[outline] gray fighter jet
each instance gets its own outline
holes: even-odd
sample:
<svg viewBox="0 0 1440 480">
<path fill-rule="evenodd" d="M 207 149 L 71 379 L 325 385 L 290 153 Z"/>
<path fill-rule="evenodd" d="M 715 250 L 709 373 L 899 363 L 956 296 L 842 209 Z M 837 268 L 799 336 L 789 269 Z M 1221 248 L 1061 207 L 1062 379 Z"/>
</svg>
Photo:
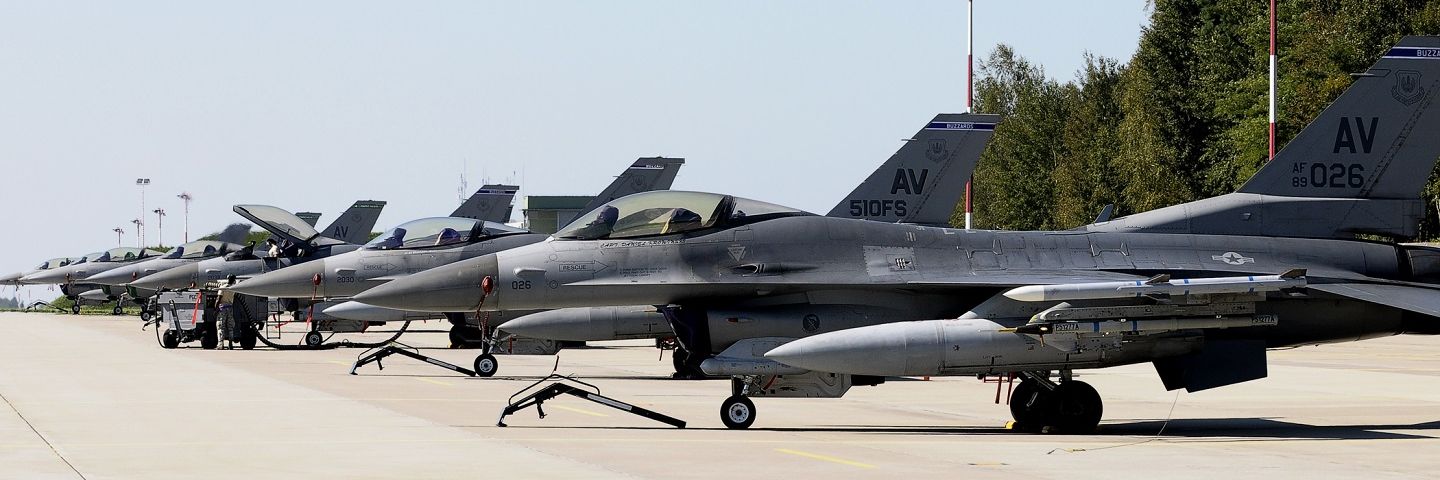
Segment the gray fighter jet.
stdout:
<svg viewBox="0 0 1440 480">
<path fill-rule="evenodd" d="M 63 266 L 45 269 L 23 276 L 17 281 L 23 284 L 36 285 L 55 284 L 61 287 L 62 294 L 76 302 L 72 307 L 72 313 L 78 314 L 83 301 L 95 298 L 95 294 L 89 292 L 101 289 L 99 285 L 85 281 L 90 277 L 146 259 L 158 257 L 164 253 L 155 250 L 130 247 L 122 247 L 100 252 L 92 253 L 84 256 L 79 260 Z M 118 312 L 121 306 L 117 303 L 115 308 Z"/>
<path fill-rule="evenodd" d="M 281 297 L 314 297 L 330 300 L 345 298 L 399 277 L 445 264 L 543 240 L 549 236 L 533 233 L 499 223 L 452 216 L 418 219 L 389 229 L 359 250 L 259 275 L 230 288 L 236 292 L 258 296 Z M 586 206 L 590 209 L 633 192 L 668 189 L 685 161 L 679 158 L 639 158 L 618 176 Z M 381 322 L 406 318 L 404 312 L 375 307 L 362 306 L 339 314 L 324 309 L 325 314 L 369 322 Z M 483 334 L 459 313 L 446 316 L 452 321 L 451 343 L 455 345 L 478 343 Z"/>
<path fill-rule="evenodd" d="M 1387 53 L 1236 193 L 1125 217 L 1069 231 L 1035 232 L 970 231 L 836 219 L 731 196 L 691 192 L 656 192 L 625 197 L 602 207 L 605 221 L 572 223 L 548 241 L 452 264 L 382 285 L 354 297 L 358 301 L 396 308 L 460 311 L 646 304 L 659 306 L 702 371 L 733 376 L 732 395 L 722 404 L 722 421 L 731 428 L 747 428 L 756 418 L 751 396 L 838 397 L 854 385 L 881 384 L 884 375 L 1019 374 L 1024 377 L 1011 399 L 1012 412 L 1021 427 L 1047 426 L 1077 433 L 1093 429 L 1101 419 L 1102 401 L 1093 387 L 1072 378 L 1073 370 L 1152 362 L 1167 388 L 1196 391 L 1265 377 L 1267 350 L 1407 333 L 1440 335 L 1440 248 L 1359 240 L 1357 234 L 1411 237 L 1424 210 L 1419 195 L 1440 153 L 1440 37 L 1407 37 Z"/>
<path fill-rule="evenodd" d="M 380 201 L 362 200 L 356 202 L 325 230 L 339 232 L 354 242 L 323 236 L 313 227 L 313 223 L 277 207 L 258 205 L 236 205 L 234 211 L 271 233 L 278 246 L 283 246 L 280 258 L 269 257 L 268 249 L 262 246 L 258 253 L 252 248 L 229 252 L 222 256 L 185 263 L 138 278 L 128 284 L 132 289 L 148 291 L 188 288 L 211 282 L 225 281 L 233 275 L 237 279 L 255 275 L 287 265 L 301 262 L 331 254 L 337 249 L 347 251 L 345 245 L 351 245 L 351 250 L 366 241 L 386 202 Z"/>
<path fill-rule="evenodd" d="M 60 257 L 45 261 L 33 269 L 6 275 L 0 278 L 0 285 L 26 285 L 26 283 L 21 282 L 21 278 L 28 275 L 32 275 L 41 271 L 66 266 L 80 259 L 79 257 Z"/>
<path fill-rule="evenodd" d="M 994 115 L 958 114 L 939 114 L 928 122 L 893 155 L 831 210 L 831 217 L 920 224 L 946 224 L 963 194 L 963 179 L 969 176 L 993 133 L 998 117 Z M 677 347 L 673 356 L 676 378 L 697 378 L 706 376 L 699 369 L 685 363 L 687 351 L 670 340 L 674 334 L 662 315 L 649 305 L 628 305 L 561 309 L 537 312 L 530 310 L 507 310 L 483 314 L 484 327 L 503 326 L 504 333 L 498 334 L 488 327 L 478 332 L 487 336 L 478 341 L 504 346 L 490 349 L 475 358 L 475 370 L 483 376 L 491 376 L 499 368 L 493 353 L 520 354 L 554 354 L 564 342 L 651 338 L 664 348 Z M 355 318 L 385 319 L 378 315 L 392 310 L 348 302 L 324 310 L 326 314 Z M 291 288 L 304 289 L 310 277 L 289 273 Z M 520 329 L 508 328 L 516 322 L 523 324 Z M 452 331 L 452 344 L 462 341 L 455 339 Z"/>
<path fill-rule="evenodd" d="M 996 115 L 956 114 L 939 114 L 928 122 L 894 154 L 833 208 L 826 216 L 945 227 L 963 195 L 965 182 L 973 171 L 999 120 Z M 524 337 L 567 342 L 578 342 L 645 338 L 658 340 L 672 338 L 675 334 L 653 306 L 623 306 L 614 307 L 561 308 L 521 316 L 499 324 L 504 332 Z M 683 347 L 677 346 L 674 359 L 677 378 L 701 378 L 704 373 L 684 363 L 688 353 Z"/>
<path fill-rule="evenodd" d="M 225 229 L 233 233 L 227 236 L 230 241 L 214 240 L 200 240 L 180 245 L 161 256 L 137 262 L 88 277 L 87 283 L 99 284 L 103 297 L 91 296 L 91 300 L 117 301 L 117 314 L 119 314 L 119 304 L 127 300 L 143 304 L 143 300 L 154 294 L 156 290 L 140 289 L 125 286 L 141 278 L 176 267 L 232 253 L 243 255 L 248 254 L 252 247 L 234 243 L 244 239 L 249 229 L 249 225 L 237 224 Z M 148 321 L 151 312 L 142 310 L 141 317 Z"/>
</svg>

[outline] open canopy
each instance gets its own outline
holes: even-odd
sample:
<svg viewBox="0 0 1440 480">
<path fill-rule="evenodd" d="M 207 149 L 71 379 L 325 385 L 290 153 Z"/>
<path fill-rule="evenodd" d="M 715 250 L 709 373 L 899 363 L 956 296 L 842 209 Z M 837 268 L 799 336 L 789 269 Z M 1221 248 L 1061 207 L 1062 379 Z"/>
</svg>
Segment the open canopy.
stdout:
<svg viewBox="0 0 1440 480">
<path fill-rule="evenodd" d="M 712 228 L 723 228 L 781 216 L 810 215 L 806 212 L 788 207 L 733 196 L 699 192 L 675 191 L 651 191 L 627 196 L 611 201 L 580 217 L 553 235 L 559 239 L 612 239 L 674 234 Z"/>
<path fill-rule="evenodd" d="M 340 244 L 345 242 L 320 236 L 319 232 L 312 226 L 292 213 L 276 207 L 265 205 L 234 205 L 233 210 L 238 214 L 277 236 L 289 241 L 297 245 L 305 245 L 318 246 Z"/>
</svg>

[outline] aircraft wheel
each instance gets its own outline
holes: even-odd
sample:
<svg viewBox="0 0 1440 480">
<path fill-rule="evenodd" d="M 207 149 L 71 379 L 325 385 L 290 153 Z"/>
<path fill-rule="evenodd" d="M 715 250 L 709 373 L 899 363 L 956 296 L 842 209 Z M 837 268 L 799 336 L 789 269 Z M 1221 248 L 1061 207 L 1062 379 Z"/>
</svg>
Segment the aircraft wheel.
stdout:
<svg viewBox="0 0 1440 480">
<path fill-rule="evenodd" d="M 148 322 L 152 319 L 152 314 L 150 311 L 142 309 L 140 313 L 140 317 L 144 322 Z"/>
<path fill-rule="evenodd" d="M 248 325 L 243 330 L 239 342 L 243 350 L 251 350 L 256 346 L 258 333 L 256 331 L 253 325 Z"/>
<path fill-rule="evenodd" d="M 112 309 L 112 314 L 118 316 L 123 315 L 123 309 L 121 306 L 117 305 Z"/>
<path fill-rule="evenodd" d="M 498 369 L 498 362 L 494 356 L 488 353 L 477 356 L 473 364 L 475 373 L 482 377 L 492 377 Z"/>
<path fill-rule="evenodd" d="M 1042 427 L 1051 402 L 1052 392 L 1030 380 L 1024 380 L 1017 385 L 1011 395 L 1009 407 L 1018 429 L 1035 428 Z"/>
<path fill-rule="evenodd" d="M 73 305 L 72 304 L 71 310 L 72 314 L 76 314 L 77 315 L 79 314 L 81 309 L 80 305 L 77 303 Z"/>
<path fill-rule="evenodd" d="M 317 331 L 311 331 L 306 333 L 304 340 L 304 344 L 309 347 L 318 347 L 323 343 L 324 339 L 321 333 Z"/>
<path fill-rule="evenodd" d="M 749 427 L 753 424 L 756 412 L 754 404 L 749 398 L 737 395 L 729 397 L 722 403 L 721 414 L 722 423 L 729 429 L 745 429 Z"/>
<path fill-rule="evenodd" d="M 166 330 L 162 337 L 162 347 L 168 349 L 176 348 L 179 344 L 178 336 L 174 330 Z"/>
<path fill-rule="evenodd" d="M 1049 420 L 1048 424 L 1062 433 L 1089 433 L 1094 431 L 1100 421 L 1103 411 L 1102 399 L 1094 388 L 1084 382 L 1070 381 L 1060 383 L 1052 393 Z"/>
<path fill-rule="evenodd" d="M 205 349 L 214 349 L 219 345 L 218 333 L 216 327 L 213 323 L 209 323 L 205 326 L 201 327 L 205 329 L 201 334 L 201 346 Z"/>
<path fill-rule="evenodd" d="M 672 353 L 672 364 L 674 371 L 671 376 L 674 379 L 690 380 L 703 379 L 707 376 L 696 367 L 692 366 L 687 363 L 689 352 L 682 348 L 676 348 Z"/>
</svg>

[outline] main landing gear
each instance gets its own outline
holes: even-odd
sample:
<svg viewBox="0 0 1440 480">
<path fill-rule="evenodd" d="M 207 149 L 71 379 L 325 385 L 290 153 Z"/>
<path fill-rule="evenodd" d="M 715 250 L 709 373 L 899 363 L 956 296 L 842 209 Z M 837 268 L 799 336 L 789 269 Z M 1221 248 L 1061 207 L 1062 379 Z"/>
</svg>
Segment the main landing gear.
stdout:
<svg viewBox="0 0 1440 480">
<path fill-rule="evenodd" d="M 1049 429 L 1059 433 L 1081 434 L 1093 432 L 1098 425 L 1103 412 L 1103 403 L 1097 391 L 1086 383 L 1070 379 L 1070 373 L 1062 372 L 1062 380 L 1058 384 L 1048 379 L 1048 372 L 1023 372 L 1024 379 L 1012 392 L 1010 399 L 1010 410 L 1015 421 L 1014 426 L 1015 430 L 1037 432 Z"/>
</svg>

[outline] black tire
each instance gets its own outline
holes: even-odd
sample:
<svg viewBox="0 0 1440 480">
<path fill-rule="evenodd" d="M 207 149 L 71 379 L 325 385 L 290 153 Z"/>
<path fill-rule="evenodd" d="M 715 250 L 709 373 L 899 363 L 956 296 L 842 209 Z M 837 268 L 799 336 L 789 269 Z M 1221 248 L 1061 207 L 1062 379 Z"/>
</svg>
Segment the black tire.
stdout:
<svg viewBox="0 0 1440 480">
<path fill-rule="evenodd" d="M 460 330 L 464 326 L 454 326 L 448 333 L 450 344 L 450 348 L 455 349 L 462 349 L 473 348 L 471 344 Z"/>
<path fill-rule="evenodd" d="M 323 344 L 324 338 L 320 332 L 316 331 L 310 331 L 305 334 L 304 340 L 304 344 L 309 347 L 318 347 Z"/>
<path fill-rule="evenodd" d="M 168 349 L 175 349 L 179 344 L 179 340 L 177 334 L 174 330 L 166 330 L 162 336 L 162 347 Z"/>
<path fill-rule="evenodd" d="M 722 423 L 729 429 L 745 429 L 751 426 L 755 419 L 756 410 L 754 404 L 749 398 L 742 396 L 731 396 L 722 403 L 721 414 Z"/>
<path fill-rule="evenodd" d="M 199 328 L 204 328 L 200 338 L 202 348 L 207 349 L 213 349 L 217 348 L 219 343 L 218 332 L 216 326 L 213 322 L 208 322 Z"/>
<path fill-rule="evenodd" d="M 1077 381 L 1069 381 L 1060 383 L 1052 393 L 1047 424 L 1061 433 L 1074 434 L 1084 434 L 1093 432 L 1098 425 L 1103 413 L 1103 405 L 1101 397 L 1095 389 L 1086 383 Z"/>
<path fill-rule="evenodd" d="M 112 309 L 112 314 L 118 316 L 123 315 L 124 312 L 122 307 L 118 305 L 117 305 Z"/>
<path fill-rule="evenodd" d="M 672 366 L 675 372 L 671 374 L 672 379 L 689 380 L 705 379 L 706 375 L 696 367 L 689 365 L 688 362 L 689 352 L 682 348 L 676 348 L 672 353 Z"/>
<path fill-rule="evenodd" d="M 498 370 L 498 362 L 494 356 L 488 353 L 484 353 L 476 357 L 473 366 L 477 375 L 483 377 L 492 377 Z"/>
<path fill-rule="evenodd" d="M 1044 426 L 1051 402 L 1052 392 L 1031 380 L 1024 380 L 1017 385 L 1011 394 L 1009 407 L 1018 430 L 1031 429 L 1037 429 Z"/>
<path fill-rule="evenodd" d="M 80 313 L 81 309 L 80 305 L 77 303 L 73 305 L 72 304 L 71 310 L 72 314 L 78 315 Z"/>
<path fill-rule="evenodd" d="M 248 325 L 243 328 L 239 341 L 240 346 L 244 350 L 251 350 L 256 346 L 257 340 L 257 332 L 253 325 Z"/>
<path fill-rule="evenodd" d="M 145 322 L 149 322 L 153 316 L 151 312 L 147 310 L 142 309 L 140 313 L 140 319 Z"/>
</svg>

